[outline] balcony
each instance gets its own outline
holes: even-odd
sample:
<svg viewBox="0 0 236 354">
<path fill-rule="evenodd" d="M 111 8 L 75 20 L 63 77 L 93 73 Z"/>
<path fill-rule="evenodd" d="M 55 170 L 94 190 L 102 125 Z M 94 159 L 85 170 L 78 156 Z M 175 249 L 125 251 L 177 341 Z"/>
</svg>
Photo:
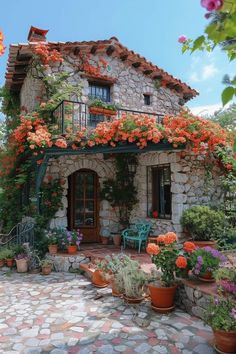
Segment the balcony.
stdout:
<svg viewBox="0 0 236 354">
<path fill-rule="evenodd" d="M 52 113 L 52 117 L 53 125 L 55 129 L 59 134 L 74 133 L 83 128 L 85 128 L 89 130 L 95 128 L 98 123 L 103 122 L 109 122 L 114 118 L 104 115 L 90 114 L 88 105 L 82 102 L 65 100 L 58 105 Z M 117 112 L 116 117 L 120 117 L 124 115 L 134 114 L 147 115 L 151 117 L 155 117 L 156 121 L 161 124 L 164 116 L 163 114 L 146 112 L 142 111 L 138 111 L 120 108 Z"/>
</svg>

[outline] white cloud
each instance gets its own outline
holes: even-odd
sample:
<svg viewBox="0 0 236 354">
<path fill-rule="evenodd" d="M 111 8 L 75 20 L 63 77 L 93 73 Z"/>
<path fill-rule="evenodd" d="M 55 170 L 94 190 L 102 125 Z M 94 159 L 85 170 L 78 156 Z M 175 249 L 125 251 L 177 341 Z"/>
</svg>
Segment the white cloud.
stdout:
<svg viewBox="0 0 236 354">
<path fill-rule="evenodd" d="M 227 104 L 224 108 L 222 107 L 222 103 L 215 103 L 217 104 L 209 105 L 199 106 L 193 107 L 189 107 L 190 110 L 193 114 L 203 116 L 207 116 L 212 115 L 217 111 L 223 109 L 227 109 L 228 108 L 230 104 Z"/>
<path fill-rule="evenodd" d="M 203 67 L 202 72 L 202 80 L 206 80 L 214 76 L 219 71 L 216 66 L 212 63 L 213 64 L 206 65 Z"/>
<path fill-rule="evenodd" d="M 190 76 L 190 80 L 193 82 L 199 82 L 200 80 L 198 76 L 197 72 L 193 71 L 195 72 L 192 72 Z"/>
</svg>

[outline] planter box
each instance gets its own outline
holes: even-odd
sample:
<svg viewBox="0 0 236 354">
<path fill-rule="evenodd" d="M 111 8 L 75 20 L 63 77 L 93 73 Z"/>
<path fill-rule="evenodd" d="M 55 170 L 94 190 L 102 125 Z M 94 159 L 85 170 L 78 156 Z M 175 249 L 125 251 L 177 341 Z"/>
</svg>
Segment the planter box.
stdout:
<svg viewBox="0 0 236 354">
<path fill-rule="evenodd" d="M 110 116 L 114 116 L 118 113 L 115 111 L 111 110 L 100 107 L 89 107 L 89 111 L 91 114 L 100 115 Z"/>
</svg>

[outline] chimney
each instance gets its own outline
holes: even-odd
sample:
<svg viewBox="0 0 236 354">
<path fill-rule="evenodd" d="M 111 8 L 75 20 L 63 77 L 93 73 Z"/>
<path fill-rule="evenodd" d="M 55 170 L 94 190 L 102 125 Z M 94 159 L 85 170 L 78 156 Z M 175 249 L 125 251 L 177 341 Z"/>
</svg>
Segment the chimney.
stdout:
<svg viewBox="0 0 236 354">
<path fill-rule="evenodd" d="M 30 30 L 29 31 L 28 38 L 27 38 L 29 42 L 47 42 L 46 35 L 48 32 L 48 30 L 45 30 L 41 29 L 31 26 Z"/>
</svg>

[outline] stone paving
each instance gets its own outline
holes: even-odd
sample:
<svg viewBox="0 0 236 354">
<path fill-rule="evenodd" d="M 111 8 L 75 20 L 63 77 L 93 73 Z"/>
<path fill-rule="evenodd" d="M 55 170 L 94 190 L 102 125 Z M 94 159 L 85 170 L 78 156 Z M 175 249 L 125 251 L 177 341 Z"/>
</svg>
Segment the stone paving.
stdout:
<svg viewBox="0 0 236 354">
<path fill-rule="evenodd" d="M 179 310 L 167 315 L 161 315 L 152 311 L 149 300 L 137 306 L 130 306 L 121 299 L 112 297 L 110 288 L 97 289 L 86 279 L 82 275 L 65 273 L 53 273 L 47 277 L 39 274 L 18 274 L 14 272 L 0 272 L 0 353 L 8 354 L 21 353 L 28 354 L 49 353 L 53 354 L 78 353 L 84 354 L 91 353 L 120 353 L 129 354 L 133 353 L 190 354 L 208 354 L 213 353 L 212 344 L 212 333 L 209 327 L 203 325 L 202 321 Z"/>
</svg>

